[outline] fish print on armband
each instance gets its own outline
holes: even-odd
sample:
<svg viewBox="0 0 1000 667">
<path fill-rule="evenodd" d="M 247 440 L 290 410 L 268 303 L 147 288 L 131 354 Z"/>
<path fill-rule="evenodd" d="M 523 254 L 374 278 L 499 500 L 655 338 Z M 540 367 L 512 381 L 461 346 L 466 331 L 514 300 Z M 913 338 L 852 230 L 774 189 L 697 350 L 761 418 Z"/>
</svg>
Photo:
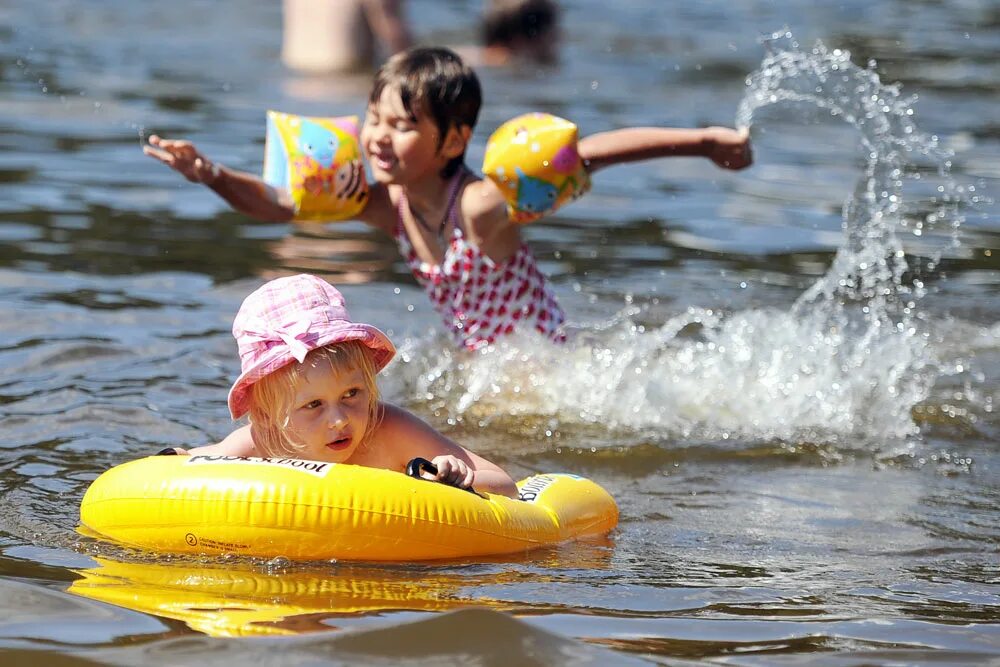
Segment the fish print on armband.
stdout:
<svg viewBox="0 0 1000 667">
<path fill-rule="evenodd" d="M 363 187 L 365 184 L 363 166 L 359 161 L 349 161 L 337 168 L 333 180 L 333 193 L 335 197 L 345 199 L 353 198 L 360 202 L 364 201 L 368 193 L 367 188 Z"/>
<path fill-rule="evenodd" d="M 339 139 L 333 132 L 312 121 L 303 120 L 298 140 L 300 151 L 314 160 L 323 168 L 333 168 L 334 158 L 339 147 Z"/>
<path fill-rule="evenodd" d="M 340 143 L 336 134 L 316 123 L 306 120 L 302 122 L 300 134 L 297 139 L 300 155 L 293 159 L 291 185 L 293 189 L 301 188 L 315 196 L 334 191 L 338 179 L 348 181 L 352 178 L 350 174 L 343 178 L 335 168 L 334 159 Z"/>
<path fill-rule="evenodd" d="M 517 190 L 517 210 L 536 214 L 540 214 L 553 208 L 559 195 L 559 189 L 549 182 L 526 175 L 520 167 L 515 167 L 518 185 Z"/>
</svg>

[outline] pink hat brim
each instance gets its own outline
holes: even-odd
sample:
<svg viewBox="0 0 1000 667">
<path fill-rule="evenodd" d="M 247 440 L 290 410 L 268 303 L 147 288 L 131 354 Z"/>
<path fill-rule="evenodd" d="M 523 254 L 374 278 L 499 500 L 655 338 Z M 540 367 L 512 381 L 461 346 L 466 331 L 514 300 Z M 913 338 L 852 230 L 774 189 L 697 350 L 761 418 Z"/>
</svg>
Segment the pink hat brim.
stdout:
<svg viewBox="0 0 1000 667">
<path fill-rule="evenodd" d="M 243 372 L 234 383 L 229 393 L 228 404 L 232 418 L 237 420 L 249 411 L 251 386 L 257 381 L 282 367 L 296 361 L 286 346 L 278 345 L 257 359 L 255 364 Z M 381 371 L 395 355 L 395 347 L 382 331 L 370 325 L 358 323 L 349 323 L 326 335 L 322 335 L 309 345 L 311 350 L 337 343 L 355 340 L 365 345 L 373 354 L 373 361 L 377 373 Z"/>
</svg>

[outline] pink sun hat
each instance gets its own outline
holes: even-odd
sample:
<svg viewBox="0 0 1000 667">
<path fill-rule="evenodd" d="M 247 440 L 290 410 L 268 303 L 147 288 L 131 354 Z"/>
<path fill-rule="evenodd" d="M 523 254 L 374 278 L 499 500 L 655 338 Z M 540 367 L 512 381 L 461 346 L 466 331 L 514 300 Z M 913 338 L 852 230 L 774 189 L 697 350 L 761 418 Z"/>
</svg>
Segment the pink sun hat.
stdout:
<svg viewBox="0 0 1000 667">
<path fill-rule="evenodd" d="M 371 349 L 376 372 L 385 367 L 395 354 L 395 347 L 384 333 L 371 325 L 351 321 L 342 294 L 324 280 L 308 273 L 271 280 L 246 297 L 234 320 L 232 331 L 238 345 L 242 372 L 229 391 L 228 404 L 233 420 L 249 412 L 250 387 L 257 381 L 293 361 L 302 362 L 309 351 L 331 344 L 355 340 Z"/>
</svg>

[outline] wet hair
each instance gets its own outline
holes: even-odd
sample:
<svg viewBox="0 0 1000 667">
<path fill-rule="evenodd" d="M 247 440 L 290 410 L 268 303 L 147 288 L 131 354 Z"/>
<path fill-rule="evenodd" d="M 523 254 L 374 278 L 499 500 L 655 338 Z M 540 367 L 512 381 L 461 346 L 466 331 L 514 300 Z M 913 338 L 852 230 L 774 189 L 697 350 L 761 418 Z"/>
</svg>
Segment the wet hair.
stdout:
<svg viewBox="0 0 1000 667">
<path fill-rule="evenodd" d="M 367 430 L 361 436 L 359 448 L 366 446 L 381 418 L 378 387 L 375 378 L 377 370 L 369 348 L 358 341 L 347 341 L 315 349 L 309 352 L 301 364 L 293 362 L 260 379 L 250 387 L 250 401 L 249 418 L 255 446 L 269 456 L 295 456 L 301 452 L 302 446 L 289 437 L 288 428 L 292 412 L 298 406 L 294 405 L 295 395 L 305 367 L 327 364 L 333 373 L 351 372 L 357 369 L 361 369 L 369 398 Z"/>
<path fill-rule="evenodd" d="M 412 120 L 416 120 L 418 112 L 428 114 L 439 130 L 438 147 L 442 146 L 449 130 L 466 126 L 471 129 L 475 127 L 482 102 L 481 86 L 475 72 L 463 62 L 457 54 L 445 47 L 416 47 L 394 55 L 377 71 L 369 97 L 369 105 L 376 105 L 386 89 L 397 89 L 404 108 Z M 465 151 L 451 160 L 442 171 L 442 177 L 449 178 L 464 164 Z"/>
<path fill-rule="evenodd" d="M 521 42 L 531 42 L 547 36 L 556 26 L 559 12 L 558 5 L 552 0 L 493 0 L 484 14 L 481 26 L 481 40 L 487 46 L 514 46 Z"/>
</svg>

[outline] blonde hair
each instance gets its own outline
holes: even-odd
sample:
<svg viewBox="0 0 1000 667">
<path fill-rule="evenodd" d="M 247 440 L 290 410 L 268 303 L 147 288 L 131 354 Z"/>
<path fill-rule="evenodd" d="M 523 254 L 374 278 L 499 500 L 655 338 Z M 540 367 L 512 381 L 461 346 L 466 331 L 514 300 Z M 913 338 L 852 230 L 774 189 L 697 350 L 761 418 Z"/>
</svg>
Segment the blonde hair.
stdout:
<svg viewBox="0 0 1000 667">
<path fill-rule="evenodd" d="M 380 398 L 375 377 L 377 372 L 370 349 L 359 341 L 346 341 L 311 350 L 301 364 L 293 362 L 260 379 L 251 386 L 249 392 L 250 400 L 249 417 L 254 445 L 269 456 L 295 456 L 303 449 L 288 436 L 288 426 L 294 405 L 294 398 L 305 367 L 327 364 L 335 374 L 361 369 L 369 398 L 367 429 L 360 439 L 360 447 L 365 447 L 381 418 Z"/>
</svg>

